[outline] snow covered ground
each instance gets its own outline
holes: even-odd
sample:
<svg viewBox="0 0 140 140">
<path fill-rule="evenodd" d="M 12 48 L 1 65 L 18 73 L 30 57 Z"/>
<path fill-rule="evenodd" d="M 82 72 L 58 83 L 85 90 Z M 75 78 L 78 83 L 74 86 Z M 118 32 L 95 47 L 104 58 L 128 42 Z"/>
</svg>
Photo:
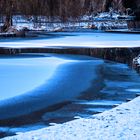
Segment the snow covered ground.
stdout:
<svg viewBox="0 0 140 140">
<path fill-rule="evenodd" d="M 124 34 L 116 33 L 118 34 L 112 33 L 102 33 L 88 32 L 90 33 L 83 32 L 85 33 L 79 32 L 80 33 L 72 32 L 68 32 L 66 33 L 50 33 L 46 34 L 46 37 L 38 38 L 40 39 L 35 38 L 30 40 L 30 39 L 8 39 L 1 39 L 0 42 L 0 47 L 20 48 L 42 48 L 56 47 L 60 48 L 78 47 L 97 48 L 102 48 L 121 47 L 140 47 L 140 34 Z"/>
<path fill-rule="evenodd" d="M 138 97 L 130 102 L 122 104 L 122 105 L 109 111 L 106 111 L 100 114 L 96 115 L 95 114 L 92 118 L 86 119 L 84 119 L 80 118 L 76 120 L 62 124 L 53 124 L 53 126 L 46 128 L 34 131 L 23 133 L 21 133 L 16 136 L 11 137 L 3 138 L 3 140 L 32 140 L 30 139 L 39 140 L 67 140 L 65 139 L 71 140 L 75 140 L 79 139 L 84 140 L 131 140 L 140 140 L 140 97 Z"/>
<path fill-rule="evenodd" d="M 21 30 L 25 28 L 31 30 L 39 31 L 37 30 L 39 30 L 51 32 L 56 31 L 67 31 L 76 29 L 80 28 L 78 29 L 86 28 L 100 30 L 111 29 L 115 29 L 122 28 L 120 29 L 127 28 L 127 23 L 124 21 L 122 21 L 118 22 L 114 20 L 115 21 L 103 21 L 106 19 L 98 19 L 102 21 L 88 21 L 90 22 L 86 21 L 76 22 L 77 21 L 62 23 L 64 22 L 52 23 L 53 22 L 47 23 L 37 24 L 28 22 L 22 23 L 14 23 L 16 24 L 12 27 L 18 30 Z"/>
<path fill-rule="evenodd" d="M 33 16 L 28 17 L 17 15 L 13 16 L 13 28 L 18 29 L 16 30 L 21 30 L 24 28 L 26 28 L 30 30 L 38 30 L 53 31 L 62 30 L 66 28 L 77 28 L 75 27 L 84 28 L 90 28 L 94 26 L 94 29 L 98 29 L 100 30 L 104 29 L 121 28 L 127 28 L 127 24 L 125 20 L 123 21 L 118 21 L 120 16 L 124 18 L 122 19 L 126 19 L 129 17 L 126 15 L 121 15 L 117 12 L 113 12 L 112 14 L 108 12 L 104 12 L 102 13 L 98 13 L 98 15 L 84 15 L 80 17 L 77 20 L 70 18 L 69 21 L 65 22 L 63 22 L 58 18 L 60 17 L 53 17 L 53 21 L 52 21 L 48 18 L 43 16 L 35 17 L 31 17 Z M 38 20 L 38 21 L 36 20 L 37 18 Z M 108 20 L 110 21 L 107 21 Z M 111 21 L 112 20 L 114 21 Z"/>
</svg>

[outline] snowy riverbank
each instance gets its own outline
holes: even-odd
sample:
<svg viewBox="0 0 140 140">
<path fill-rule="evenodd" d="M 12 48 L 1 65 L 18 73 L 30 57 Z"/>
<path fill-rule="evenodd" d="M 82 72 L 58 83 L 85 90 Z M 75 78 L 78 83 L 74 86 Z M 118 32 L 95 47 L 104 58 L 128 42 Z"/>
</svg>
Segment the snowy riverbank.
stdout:
<svg viewBox="0 0 140 140">
<path fill-rule="evenodd" d="M 96 115 L 95 114 L 92 118 L 86 119 L 84 119 L 80 118 L 80 119 L 69 122 L 62 124 L 54 124 L 54 126 L 34 131 L 19 134 L 16 136 L 4 138 L 3 140 L 30 140 L 32 139 L 37 140 L 41 139 L 42 140 L 67 140 L 65 139 L 74 140 L 80 139 L 85 140 L 107 140 L 111 139 L 116 140 L 139 140 L 140 138 L 140 97 L 137 97 L 137 98 L 127 103 L 125 103 L 116 108 L 113 109 L 109 111 L 106 111 L 100 114 Z"/>
</svg>

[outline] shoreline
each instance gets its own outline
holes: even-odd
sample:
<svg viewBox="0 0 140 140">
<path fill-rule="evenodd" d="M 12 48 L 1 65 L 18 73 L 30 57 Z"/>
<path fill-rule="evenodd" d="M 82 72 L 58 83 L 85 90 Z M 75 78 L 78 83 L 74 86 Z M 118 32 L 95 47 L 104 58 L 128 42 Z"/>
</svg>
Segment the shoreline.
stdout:
<svg viewBox="0 0 140 140">
<path fill-rule="evenodd" d="M 92 118 L 84 119 L 80 118 L 63 124 L 53 124 L 53 126 L 52 126 L 38 130 L 33 131 L 24 133 L 20 133 L 16 136 L 14 136 L 1 139 L 4 140 L 16 140 L 14 139 L 21 140 L 25 140 L 23 139 L 29 140 L 33 139 L 50 140 L 54 139 L 59 140 L 63 140 L 67 139 L 72 140 L 80 139 L 85 140 L 93 140 L 91 139 L 100 140 L 105 140 L 112 139 L 117 140 L 124 139 L 139 140 L 140 136 L 139 132 L 140 130 L 139 124 L 140 120 L 139 116 L 140 114 L 140 97 L 137 97 L 131 101 L 123 104 L 115 108 L 108 111 L 106 111 L 100 114 L 95 115 L 94 114 Z"/>
</svg>

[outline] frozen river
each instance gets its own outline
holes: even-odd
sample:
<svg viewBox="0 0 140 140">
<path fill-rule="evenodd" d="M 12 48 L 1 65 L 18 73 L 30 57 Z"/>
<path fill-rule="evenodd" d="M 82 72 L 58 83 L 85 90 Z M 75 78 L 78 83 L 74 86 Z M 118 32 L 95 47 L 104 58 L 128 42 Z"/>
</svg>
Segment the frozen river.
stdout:
<svg viewBox="0 0 140 140">
<path fill-rule="evenodd" d="M 66 62 L 62 59 L 57 58 L 53 57 L 45 57 L 42 55 L 37 55 L 39 56 L 33 55 L 25 55 L 25 58 L 23 54 L 23 56 L 18 56 L 0 57 L 0 81 L 1 88 L 0 89 L 2 94 L 0 95 L 0 99 L 2 100 L 6 99 L 31 91 L 39 86 L 49 79 L 54 72 L 57 67 L 61 64 L 65 63 Z"/>
<path fill-rule="evenodd" d="M 1 90 L 0 99 L 0 132 L 9 131 L 13 133 L 35 129 L 49 125 L 49 123 L 59 123 L 74 119 L 76 116 L 85 117 L 89 117 L 93 114 L 101 112 L 110 109 L 117 104 L 119 104 L 126 101 L 127 98 L 134 98 L 136 93 L 140 91 L 140 79 L 138 74 L 134 71 L 124 64 L 116 63 L 86 56 L 75 55 L 67 55 L 45 54 L 27 54 L 29 55 L 22 54 L 24 55 L 11 56 L 7 57 L 3 56 L 0 57 L 0 92 Z M 16 118 L 16 121 L 11 120 L 10 122 L 11 118 Z"/>
<path fill-rule="evenodd" d="M 134 34 L 116 33 L 109 33 L 91 32 L 67 32 L 51 33 L 41 32 L 36 35 L 39 35 L 39 39 L 38 37 L 31 38 L 27 38 L 21 39 L 22 38 L 16 39 L 0 39 L 0 47 L 20 48 L 37 48 L 60 47 L 58 48 L 64 47 L 68 48 L 69 47 L 74 47 L 101 48 L 121 47 L 125 48 L 130 47 L 140 47 L 140 34 Z"/>
</svg>

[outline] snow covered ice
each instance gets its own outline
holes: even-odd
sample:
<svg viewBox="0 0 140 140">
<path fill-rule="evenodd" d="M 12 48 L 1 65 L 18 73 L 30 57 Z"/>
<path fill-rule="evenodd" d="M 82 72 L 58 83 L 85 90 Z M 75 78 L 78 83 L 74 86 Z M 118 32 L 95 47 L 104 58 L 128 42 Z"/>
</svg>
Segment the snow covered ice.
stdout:
<svg viewBox="0 0 140 140">
<path fill-rule="evenodd" d="M 89 33 L 78 33 L 73 32 L 69 33 L 49 33 L 48 32 L 48 37 L 44 38 L 45 37 L 38 39 L 30 39 L 32 40 L 24 39 L 10 40 L 1 40 L 0 45 L 1 47 L 20 48 L 44 48 L 55 47 L 62 48 L 66 47 L 67 48 L 74 47 L 78 47 L 97 48 L 111 48 L 120 47 L 124 48 L 131 47 L 139 47 L 140 45 L 140 34 L 122 34 L 116 33 L 118 34 L 112 33 L 93 33 L 95 32 Z M 58 35 L 58 38 L 55 37 Z M 49 37 L 50 34 L 51 37 Z"/>
</svg>

